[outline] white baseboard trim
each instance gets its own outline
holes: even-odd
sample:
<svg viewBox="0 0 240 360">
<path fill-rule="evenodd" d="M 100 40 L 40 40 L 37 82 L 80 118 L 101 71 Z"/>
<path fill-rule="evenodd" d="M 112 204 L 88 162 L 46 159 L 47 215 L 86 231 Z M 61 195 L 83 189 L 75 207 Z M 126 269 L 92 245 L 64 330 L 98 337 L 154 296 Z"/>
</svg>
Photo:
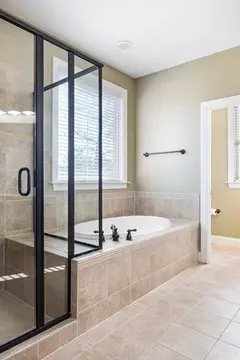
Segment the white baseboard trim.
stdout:
<svg viewBox="0 0 240 360">
<path fill-rule="evenodd" d="M 239 246 L 240 248 L 240 238 L 235 238 L 227 237 L 212 235 L 211 238 L 212 243 L 218 244 L 229 245 Z"/>
</svg>

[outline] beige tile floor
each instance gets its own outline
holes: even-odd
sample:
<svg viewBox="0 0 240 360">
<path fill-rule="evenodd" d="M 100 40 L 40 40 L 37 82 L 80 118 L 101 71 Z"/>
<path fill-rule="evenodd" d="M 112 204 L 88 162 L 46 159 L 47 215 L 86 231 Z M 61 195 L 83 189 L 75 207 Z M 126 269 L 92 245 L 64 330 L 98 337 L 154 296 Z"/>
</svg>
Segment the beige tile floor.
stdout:
<svg viewBox="0 0 240 360">
<path fill-rule="evenodd" d="M 48 360 L 168 360 L 240 360 L 240 249 L 229 248 L 215 245 L 213 249 L 212 263 L 208 265 L 199 264 L 187 270 L 92 329 L 80 337 L 46 358 Z"/>
</svg>

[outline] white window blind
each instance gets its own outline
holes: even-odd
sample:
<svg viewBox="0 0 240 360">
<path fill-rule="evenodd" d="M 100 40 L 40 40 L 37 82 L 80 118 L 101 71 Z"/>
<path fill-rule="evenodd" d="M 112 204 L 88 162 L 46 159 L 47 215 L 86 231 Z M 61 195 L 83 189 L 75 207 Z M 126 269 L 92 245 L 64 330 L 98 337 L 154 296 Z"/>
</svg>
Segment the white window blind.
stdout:
<svg viewBox="0 0 240 360">
<path fill-rule="evenodd" d="M 98 160 L 98 155 L 99 144 L 98 140 L 99 132 L 98 105 L 98 73 L 86 75 L 75 80 L 75 135 L 74 139 L 75 151 L 75 180 L 81 182 L 97 182 L 99 165 Z M 108 182 L 116 183 L 126 181 L 125 165 L 126 151 L 125 142 L 126 110 L 126 90 L 103 80 L 103 96 L 102 103 L 103 107 L 102 132 L 103 181 Z M 68 89 L 68 85 L 67 83 L 56 88 L 55 101 L 55 112 L 53 142 L 53 146 L 55 149 L 55 163 L 57 161 L 57 165 L 53 166 L 54 178 L 53 182 L 66 182 L 68 177 Z M 60 60 L 61 65 L 54 72 L 57 77 L 55 81 L 67 76 L 67 63 L 65 70 L 61 60 L 57 59 L 54 63 L 56 67 Z"/>
<path fill-rule="evenodd" d="M 240 106 L 235 106 L 234 109 L 234 154 L 235 166 L 234 181 L 240 181 Z"/>
</svg>

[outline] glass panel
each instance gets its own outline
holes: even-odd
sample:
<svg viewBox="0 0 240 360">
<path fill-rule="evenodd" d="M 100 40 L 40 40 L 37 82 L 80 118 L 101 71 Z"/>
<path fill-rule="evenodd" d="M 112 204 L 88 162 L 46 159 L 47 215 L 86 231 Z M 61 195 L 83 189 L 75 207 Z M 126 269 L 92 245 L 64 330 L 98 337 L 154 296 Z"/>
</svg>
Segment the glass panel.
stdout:
<svg viewBox="0 0 240 360">
<path fill-rule="evenodd" d="M 44 215 L 45 219 L 44 228 L 45 235 L 44 239 L 45 259 L 45 306 L 46 322 L 59 317 L 67 312 L 67 281 L 68 229 L 68 165 L 67 161 L 68 157 L 68 81 L 66 83 L 44 92 L 44 155 L 45 159 L 44 178 Z M 51 84 L 53 77 L 51 76 L 55 73 L 55 81 L 67 76 L 67 53 L 57 47 L 45 42 L 45 69 L 45 79 L 46 83 Z M 54 58 L 65 63 L 65 68 L 66 72 L 61 73 L 62 69 L 58 67 L 58 61 L 53 61 Z M 59 147 L 59 136 L 64 136 L 64 142 Z M 65 118 L 65 122 L 60 121 Z"/>
<path fill-rule="evenodd" d="M 99 236 L 97 232 L 99 231 L 98 206 L 98 192 L 99 170 L 99 116 L 98 111 L 99 107 L 98 90 L 98 70 L 88 74 L 75 78 L 75 117 L 74 115 L 75 127 L 74 141 L 75 147 L 75 255 L 86 251 L 93 250 L 93 245 L 99 245 Z M 75 57 L 75 65 L 81 63 L 81 59 Z M 84 223 L 91 221 L 90 227 Z"/>
<path fill-rule="evenodd" d="M 33 167 L 33 149 L 35 118 L 33 111 L 34 74 L 34 36 L 0 19 L 0 291 L 0 345 L 35 328 L 35 275 L 33 221 L 33 193 L 32 189 Z M 22 167 L 22 195 L 26 194 L 29 185 L 29 196 L 20 196 L 17 180 L 19 172 Z"/>
<path fill-rule="evenodd" d="M 59 80 L 61 80 L 67 77 L 67 69 L 68 53 L 60 48 L 46 41 L 44 41 L 44 86 L 47 86 Z M 55 67 L 60 63 L 61 65 L 61 70 L 63 71 L 55 71 Z"/>
<path fill-rule="evenodd" d="M 68 75 L 68 52 L 46 41 L 44 43 L 44 86 L 47 86 L 57 81 L 65 79 Z M 94 65 L 80 58 L 74 57 L 76 58 L 75 63 L 75 73 L 93 66 Z"/>
<path fill-rule="evenodd" d="M 82 58 L 75 56 L 74 57 L 74 67 L 75 65 L 74 70 L 75 74 L 76 74 L 83 70 L 89 69 L 89 68 L 94 66 L 93 64 L 87 61 L 82 59 Z"/>
</svg>

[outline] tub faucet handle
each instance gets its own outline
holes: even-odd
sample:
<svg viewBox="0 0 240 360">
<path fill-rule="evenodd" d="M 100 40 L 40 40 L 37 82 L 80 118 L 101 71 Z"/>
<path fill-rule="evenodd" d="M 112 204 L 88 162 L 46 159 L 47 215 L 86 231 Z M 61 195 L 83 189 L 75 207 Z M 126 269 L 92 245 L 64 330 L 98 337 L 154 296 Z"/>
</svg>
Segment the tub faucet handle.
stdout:
<svg viewBox="0 0 240 360">
<path fill-rule="evenodd" d="M 131 241 L 132 239 L 132 234 L 130 233 L 135 232 L 138 230 L 136 229 L 128 229 L 127 232 L 126 240 Z"/>
<path fill-rule="evenodd" d="M 105 242 L 104 231 L 102 231 L 102 241 Z M 96 234 L 99 234 L 99 231 L 98 230 L 94 230 L 95 235 Z"/>
<path fill-rule="evenodd" d="M 119 236 L 118 229 L 115 225 L 111 225 L 110 229 L 112 230 L 112 240 L 115 241 L 119 241 Z"/>
</svg>

